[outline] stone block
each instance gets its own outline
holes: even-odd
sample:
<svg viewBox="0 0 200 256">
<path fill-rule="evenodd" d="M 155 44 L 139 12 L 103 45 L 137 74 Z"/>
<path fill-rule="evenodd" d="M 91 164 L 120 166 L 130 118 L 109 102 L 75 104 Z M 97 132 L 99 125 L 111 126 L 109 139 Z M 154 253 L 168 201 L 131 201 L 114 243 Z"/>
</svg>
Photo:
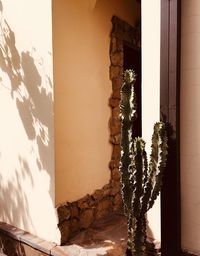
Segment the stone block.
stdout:
<svg viewBox="0 0 200 256">
<path fill-rule="evenodd" d="M 80 216 L 80 228 L 84 228 L 85 229 L 89 227 L 92 223 L 94 220 L 94 213 L 93 209 L 88 209 L 84 211 L 83 211 Z"/>
<path fill-rule="evenodd" d="M 103 188 L 102 191 L 103 189 L 103 197 L 106 197 L 110 195 L 110 184 L 106 184 Z"/>
<path fill-rule="evenodd" d="M 98 201 L 102 199 L 103 197 L 103 190 L 102 189 L 99 189 L 95 190 L 95 191 L 92 195 L 92 196 L 94 199 L 94 200 Z"/>
<path fill-rule="evenodd" d="M 79 208 L 82 209 L 90 208 L 93 204 L 94 203 L 91 196 L 89 194 L 87 195 L 81 199 L 77 202 Z"/>
<path fill-rule="evenodd" d="M 111 160 L 109 164 L 109 167 L 112 171 L 112 169 L 119 168 L 119 161 L 117 160 Z"/>
<path fill-rule="evenodd" d="M 113 36 L 111 38 L 110 53 L 118 52 L 119 51 L 123 51 L 123 41 Z"/>
<path fill-rule="evenodd" d="M 113 207 L 112 199 L 110 198 L 106 198 L 108 199 L 105 199 L 100 202 L 99 203 L 96 209 L 95 219 L 97 220 L 101 219 L 106 216 L 112 211 Z"/>
<path fill-rule="evenodd" d="M 121 136 L 121 134 L 116 134 L 118 135 L 110 136 L 110 143 L 115 144 L 113 145 L 117 145 L 120 144 Z"/>
<path fill-rule="evenodd" d="M 80 224 L 78 220 L 79 219 L 73 218 L 71 219 L 70 220 L 70 237 L 79 230 L 80 226 Z"/>
<path fill-rule="evenodd" d="M 120 156 L 121 152 L 120 154 L 121 150 L 120 145 L 114 145 L 113 148 L 112 156 L 112 160 L 118 160 L 119 162 L 120 158 Z"/>
<path fill-rule="evenodd" d="M 118 106 L 112 109 L 112 114 L 113 118 L 120 120 L 120 107 Z"/>
<path fill-rule="evenodd" d="M 113 108 L 117 107 L 118 105 L 119 107 L 120 100 L 115 98 L 115 99 L 111 97 L 109 100 L 109 106 L 111 106 Z"/>
<path fill-rule="evenodd" d="M 114 99 L 120 99 L 121 97 L 120 93 L 120 89 L 115 89 L 117 90 L 113 90 L 112 97 Z"/>
<path fill-rule="evenodd" d="M 110 78 L 111 80 L 116 78 L 122 76 L 123 72 L 123 68 L 119 66 L 110 66 Z"/>
<path fill-rule="evenodd" d="M 120 193 L 119 193 L 115 195 L 114 200 L 114 211 L 117 211 L 122 208 L 123 202 L 122 203 L 122 198 Z"/>
<path fill-rule="evenodd" d="M 69 221 L 64 221 L 58 225 L 59 229 L 60 229 L 61 237 L 61 243 L 62 245 L 68 241 L 70 237 L 70 221 L 68 220 Z"/>
<path fill-rule="evenodd" d="M 119 181 L 116 181 L 112 180 L 111 183 L 111 189 L 110 193 L 111 195 L 115 195 L 121 192 L 121 185 Z"/>
<path fill-rule="evenodd" d="M 112 83 L 113 91 L 117 89 L 121 89 L 123 82 L 123 75 L 122 75 L 118 77 L 116 77 L 116 78 L 112 80 Z"/>
<path fill-rule="evenodd" d="M 119 119 L 120 118 L 117 118 L 111 117 L 109 123 L 109 124 L 111 135 L 115 135 L 120 133 L 121 131 L 121 123 Z"/>
<path fill-rule="evenodd" d="M 70 217 L 70 210 L 69 205 L 62 205 L 58 207 L 57 210 L 58 215 L 59 223 L 63 221 L 68 220 Z"/>
<path fill-rule="evenodd" d="M 112 180 L 117 181 L 121 180 L 120 179 L 120 173 L 118 168 L 114 168 L 113 170 L 112 168 L 111 175 Z"/>
<path fill-rule="evenodd" d="M 69 208 L 70 210 L 71 219 L 72 218 L 77 218 L 79 215 L 79 210 L 77 204 L 78 203 L 71 203 Z"/>
<path fill-rule="evenodd" d="M 111 61 L 111 64 L 114 66 L 121 66 L 122 68 L 123 64 L 123 53 L 124 52 L 121 51 L 117 52 L 111 53 L 110 57 Z"/>
</svg>

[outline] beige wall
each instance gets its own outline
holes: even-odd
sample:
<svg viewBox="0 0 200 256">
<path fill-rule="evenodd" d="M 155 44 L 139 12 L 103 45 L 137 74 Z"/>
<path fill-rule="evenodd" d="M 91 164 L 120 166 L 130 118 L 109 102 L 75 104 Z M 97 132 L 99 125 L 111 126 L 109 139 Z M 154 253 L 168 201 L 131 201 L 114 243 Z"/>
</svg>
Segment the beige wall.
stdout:
<svg viewBox="0 0 200 256">
<path fill-rule="evenodd" d="M 182 26 L 181 45 L 182 43 L 181 52 L 181 188 L 182 232 L 182 247 L 196 254 L 200 255 L 200 175 L 200 99 L 200 53 L 199 49 L 200 43 L 200 0 L 182 0 Z"/>
<path fill-rule="evenodd" d="M 109 51 L 111 24 L 112 15 L 116 15 L 133 25 L 138 17 L 140 5 L 132 0 L 101 0 L 97 1 L 93 0 L 53 0 L 53 43 L 55 95 L 55 125 L 56 147 L 56 204 L 68 201 L 72 201 L 80 198 L 88 193 L 92 193 L 95 189 L 100 188 L 109 181 L 110 173 L 108 166 L 111 156 L 111 146 L 109 143 L 109 133 L 108 122 L 111 115 L 108 100 L 111 94 L 111 82 L 109 79 Z"/>
<path fill-rule="evenodd" d="M 150 154 L 151 138 L 152 136 L 154 123 L 160 121 L 160 0 L 148 1 L 150 0 L 142 0 L 142 135 L 146 143 L 146 147 L 148 154 Z M 149 226 L 152 232 L 152 237 L 160 241 L 160 233 L 161 229 L 160 220 L 160 198 L 158 198 L 155 203 L 152 209 L 148 212 L 148 216 Z"/>
<path fill-rule="evenodd" d="M 32 1 L 22 0 L 2 0 L 0 3 L 0 121 L 0 209 L 0 220 L 12 224 L 47 240 L 56 241 L 56 227 L 57 221 L 54 208 L 55 203 L 54 158 L 53 115 L 52 63 L 51 2 L 48 0 L 36 0 Z"/>
</svg>

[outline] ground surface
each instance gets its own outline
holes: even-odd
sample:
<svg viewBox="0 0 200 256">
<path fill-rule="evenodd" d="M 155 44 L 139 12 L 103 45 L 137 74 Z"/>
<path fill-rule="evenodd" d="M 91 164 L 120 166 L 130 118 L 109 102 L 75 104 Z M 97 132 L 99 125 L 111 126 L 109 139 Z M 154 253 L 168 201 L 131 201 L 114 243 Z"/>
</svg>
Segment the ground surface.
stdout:
<svg viewBox="0 0 200 256">
<path fill-rule="evenodd" d="M 58 247 L 60 250 L 67 255 L 74 256 L 99 256 L 103 255 L 116 256 L 123 256 L 125 255 L 127 235 L 127 229 L 126 220 L 123 215 L 115 215 L 103 220 L 96 223 L 90 228 L 77 234 L 72 240 L 71 238 L 70 244 L 63 246 Z M 149 252 L 148 255 L 156 255 L 151 252 Z"/>
</svg>

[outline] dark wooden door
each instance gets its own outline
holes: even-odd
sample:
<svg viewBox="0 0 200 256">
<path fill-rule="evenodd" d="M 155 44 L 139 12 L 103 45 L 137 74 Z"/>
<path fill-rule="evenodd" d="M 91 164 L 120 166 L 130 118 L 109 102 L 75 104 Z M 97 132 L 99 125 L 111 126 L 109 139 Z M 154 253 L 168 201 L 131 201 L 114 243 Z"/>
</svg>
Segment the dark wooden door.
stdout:
<svg viewBox="0 0 200 256">
<path fill-rule="evenodd" d="M 181 255 L 181 218 L 180 195 L 180 116 L 180 47 L 180 22 L 181 0 L 161 0 L 161 55 L 160 98 L 161 116 L 168 125 L 168 156 L 167 165 L 165 170 L 161 195 L 161 234 L 162 256 L 177 256 Z"/>
</svg>

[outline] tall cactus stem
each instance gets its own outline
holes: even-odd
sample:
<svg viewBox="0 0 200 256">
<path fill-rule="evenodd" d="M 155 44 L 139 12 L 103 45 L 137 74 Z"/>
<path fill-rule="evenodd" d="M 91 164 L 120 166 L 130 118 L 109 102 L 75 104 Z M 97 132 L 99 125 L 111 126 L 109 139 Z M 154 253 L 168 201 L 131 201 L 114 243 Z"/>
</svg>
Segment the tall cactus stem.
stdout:
<svg viewBox="0 0 200 256">
<path fill-rule="evenodd" d="M 149 163 L 148 164 L 145 148 L 145 142 L 141 137 L 133 138 L 133 121 L 137 118 L 136 109 L 136 99 L 134 89 L 136 79 L 136 75 L 133 70 L 126 70 L 124 73 L 124 81 L 121 90 L 120 115 L 121 119 L 121 159 L 120 157 L 121 191 L 125 213 L 127 217 L 128 235 L 128 240 L 127 244 L 128 250 L 128 255 L 132 254 L 132 256 L 141 256 L 145 255 L 146 239 L 146 213 L 153 205 L 161 189 L 163 173 L 166 165 L 167 157 L 167 139 L 165 125 L 163 122 L 159 122 L 155 123 L 152 139 L 151 151 Z"/>
</svg>

